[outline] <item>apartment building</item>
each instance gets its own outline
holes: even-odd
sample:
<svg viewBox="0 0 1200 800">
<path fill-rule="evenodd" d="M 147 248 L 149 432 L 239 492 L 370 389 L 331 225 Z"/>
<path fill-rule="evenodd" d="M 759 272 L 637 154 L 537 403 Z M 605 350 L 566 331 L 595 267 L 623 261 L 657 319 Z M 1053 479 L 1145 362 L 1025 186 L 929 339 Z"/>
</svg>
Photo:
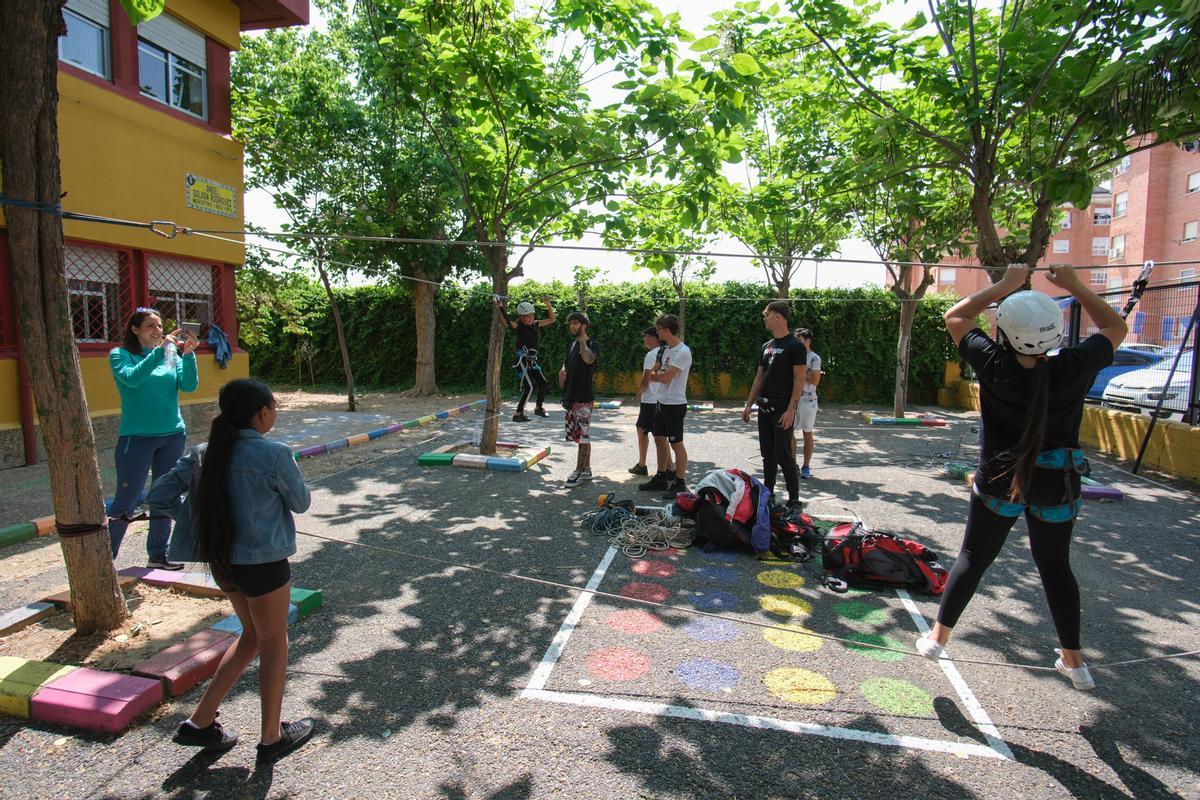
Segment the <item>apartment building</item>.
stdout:
<svg viewBox="0 0 1200 800">
<path fill-rule="evenodd" d="M 59 142 L 65 210 L 140 221 L 167 220 L 192 228 L 241 230 L 243 226 L 243 147 L 231 137 L 230 62 L 243 31 L 306 24 L 309 16 L 308 0 L 167 0 L 165 13 L 135 28 L 118 0 L 67 0 L 63 11 L 67 30 L 59 41 Z M 233 347 L 233 356 L 222 366 L 209 345 L 199 350 L 200 389 L 181 398 L 185 406 L 210 406 L 222 384 L 248 374 L 248 355 L 238 349 L 234 270 L 245 261 L 241 244 L 192 236 L 161 237 L 142 229 L 65 220 L 65 261 L 70 293 L 70 318 L 61 322 L 74 328 L 89 408 L 101 442 L 119 414 L 119 398 L 107 364 L 107 352 L 123 338 L 124 324 L 135 307 L 155 307 L 168 325 L 185 321 L 202 323 L 201 338 L 217 327 Z M 20 446 L 23 432 L 36 425 L 32 394 L 22 370 L 6 232 L 0 216 L 0 466 L 25 463 L 31 454 Z"/>
</svg>

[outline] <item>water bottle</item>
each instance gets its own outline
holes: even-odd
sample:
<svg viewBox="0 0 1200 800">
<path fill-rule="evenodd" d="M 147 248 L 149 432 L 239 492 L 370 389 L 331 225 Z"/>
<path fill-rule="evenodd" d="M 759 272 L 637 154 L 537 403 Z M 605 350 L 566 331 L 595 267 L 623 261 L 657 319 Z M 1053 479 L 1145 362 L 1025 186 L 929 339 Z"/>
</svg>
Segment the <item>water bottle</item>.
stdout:
<svg viewBox="0 0 1200 800">
<path fill-rule="evenodd" d="M 177 346 L 172 342 L 168 341 L 164 348 L 164 365 L 169 368 L 174 369 L 178 363 Z"/>
</svg>

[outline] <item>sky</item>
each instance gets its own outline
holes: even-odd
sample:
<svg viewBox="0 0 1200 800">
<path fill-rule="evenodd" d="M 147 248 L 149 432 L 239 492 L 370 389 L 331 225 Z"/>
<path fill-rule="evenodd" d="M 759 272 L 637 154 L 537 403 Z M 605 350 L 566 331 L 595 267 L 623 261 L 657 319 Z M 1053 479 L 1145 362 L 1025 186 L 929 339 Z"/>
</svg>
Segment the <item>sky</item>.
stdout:
<svg viewBox="0 0 1200 800">
<path fill-rule="evenodd" d="M 627 281 L 639 282 L 650 278 L 649 271 L 633 269 L 633 258 L 623 253 L 537 250 L 526 258 L 523 268 L 525 278 L 546 282 L 556 279 L 569 283 L 572 279 L 572 268 L 579 263 L 602 269 L 600 279 L 616 283 Z M 882 285 L 885 271 L 881 264 L 856 264 L 803 262 L 792 279 L 794 287 L 851 287 L 867 285 Z M 708 24 L 714 11 L 732 6 L 734 0 L 658 0 L 657 5 L 665 12 L 679 12 L 682 28 L 698 35 Z M 286 218 L 274 205 L 266 191 L 256 190 L 244 195 L 246 221 L 276 231 Z M 715 259 L 716 272 L 712 280 L 718 282 L 730 280 L 756 281 L 766 280 L 762 269 L 754 266 L 749 258 L 719 257 Z M 877 258 L 869 246 L 861 240 L 852 239 L 842 242 L 836 257 L 877 262 Z M 750 251 L 736 239 L 718 238 L 708 246 L 712 252 L 746 254 Z M 903 19 L 914 3 L 909 1 L 885 6 L 882 16 L 892 19 Z M 585 235 L 582 240 L 563 243 L 601 247 L 600 235 Z M 744 176 L 743 168 L 735 167 L 726 173 L 732 181 Z M 316 8 L 312 8 L 313 24 L 323 28 L 323 22 Z"/>
</svg>

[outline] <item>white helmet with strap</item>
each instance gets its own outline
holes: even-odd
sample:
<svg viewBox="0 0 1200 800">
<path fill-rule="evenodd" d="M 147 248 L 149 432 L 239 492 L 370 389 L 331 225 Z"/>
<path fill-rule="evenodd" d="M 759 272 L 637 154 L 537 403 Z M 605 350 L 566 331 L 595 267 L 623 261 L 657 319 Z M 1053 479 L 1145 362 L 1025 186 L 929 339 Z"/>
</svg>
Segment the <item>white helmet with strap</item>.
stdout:
<svg viewBox="0 0 1200 800">
<path fill-rule="evenodd" d="M 1059 345 L 1064 329 L 1062 310 L 1055 301 L 1043 293 L 1031 289 L 1014 293 L 1001 302 L 997 310 L 996 325 L 1005 336 L 1011 348 L 1017 353 L 1032 356 L 1041 355 Z"/>
<path fill-rule="evenodd" d="M 521 315 L 534 314 L 535 312 L 535 308 L 533 304 L 527 301 L 523 301 L 518 303 L 516 311 L 519 316 Z"/>
</svg>

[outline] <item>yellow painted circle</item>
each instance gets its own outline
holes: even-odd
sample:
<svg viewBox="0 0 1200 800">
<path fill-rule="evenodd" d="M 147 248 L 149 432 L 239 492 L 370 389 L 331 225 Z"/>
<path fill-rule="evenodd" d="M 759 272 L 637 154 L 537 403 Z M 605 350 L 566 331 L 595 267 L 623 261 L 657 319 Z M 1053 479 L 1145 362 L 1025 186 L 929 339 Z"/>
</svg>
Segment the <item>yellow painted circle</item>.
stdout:
<svg viewBox="0 0 1200 800">
<path fill-rule="evenodd" d="M 804 578 L 794 573 L 783 570 L 767 570 L 757 574 L 757 580 L 762 584 L 772 588 L 783 588 L 797 589 L 802 588 L 805 584 Z"/>
<path fill-rule="evenodd" d="M 795 633 L 787 632 L 776 629 L 764 629 L 764 638 L 771 644 L 780 649 L 795 652 L 812 652 L 818 650 L 823 645 L 823 640 L 808 634 L 808 630 L 800 626 L 788 625 L 789 631 L 794 629 Z"/>
<path fill-rule="evenodd" d="M 764 611 L 769 613 L 787 617 L 806 616 L 810 614 L 812 610 L 811 603 L 801 598 L 787 595 L 765 595 L 759 598 L 760 607 Z"/>
<path fill-rule="evenodd" d="M 768 672 L 764 679 L 764 683 L 770 692 L 777 697 L 788 702 L 812 705 L 832 702 L 837 696 L 837 688 L 824 676 L 814 672 L 798 668 L 780 668 Z"/>
</svg>

